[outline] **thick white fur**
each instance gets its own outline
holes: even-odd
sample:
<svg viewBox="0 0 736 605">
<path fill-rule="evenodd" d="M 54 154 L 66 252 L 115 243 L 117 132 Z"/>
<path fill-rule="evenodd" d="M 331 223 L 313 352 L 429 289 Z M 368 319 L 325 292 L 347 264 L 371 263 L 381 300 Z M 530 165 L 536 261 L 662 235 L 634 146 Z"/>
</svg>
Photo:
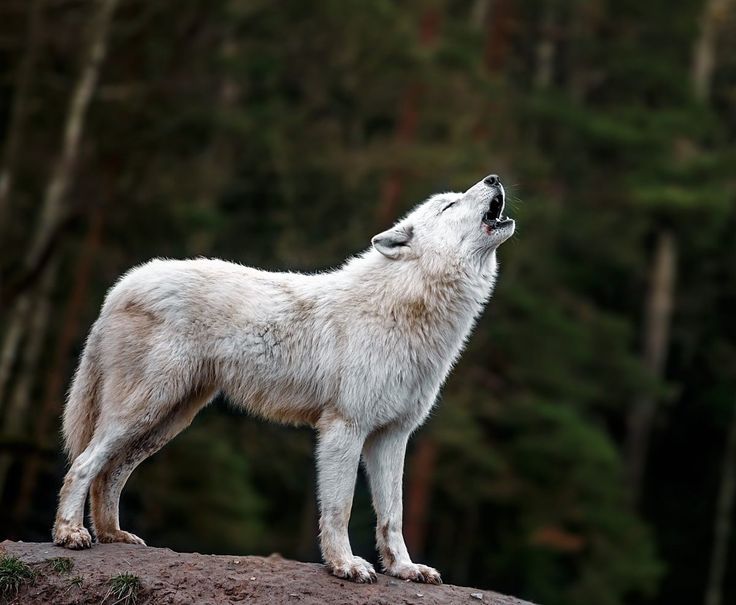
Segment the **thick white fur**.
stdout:
<svg viewBox="0 0 736 605">
<path fill-rule="evenodd" d="M 322 553 L 329 568 L 335 575 L 365 582 L 376 578 L 371 564 L 352 554 L 347 531 L 357 469 L 362 456 L 368 474 L 377 516 L 377 544 L 385 573 L 415 581 L 441 582 L 437 570 L 411 562 L 402 535 L 402 473 L 407 437 L 426 419 L 442 385 L 490 294 L 496 277 L 496 247 L 513 233 L 513 225 L 492 229 L 480 222 L 493 194 L 503 190 L 480 182 L 463 194 L 451 193 L 432 196 L 389 230 L 373 238 L 373 247 L 335 271 L 311 275 L 266 272 L 219 260 L 155 260 L 129 271 L 110 291 L 89 337 L 66 404 L 63 428 L 72 465 L 63 485 L 54 532 L 55 543 L 72 548 L 90 547 L 92 538 L 83 525 L 84 502 L 89 489 L 93 522 L 98 541 L 144 542 L 118 527 L 118 502 L 122 487 L 134 468 L 189 424 L 198 411 L 219 392 L 244 409 L 272 420 L 312 424 L 318 431 L 317 461 Z"/>
</svg>

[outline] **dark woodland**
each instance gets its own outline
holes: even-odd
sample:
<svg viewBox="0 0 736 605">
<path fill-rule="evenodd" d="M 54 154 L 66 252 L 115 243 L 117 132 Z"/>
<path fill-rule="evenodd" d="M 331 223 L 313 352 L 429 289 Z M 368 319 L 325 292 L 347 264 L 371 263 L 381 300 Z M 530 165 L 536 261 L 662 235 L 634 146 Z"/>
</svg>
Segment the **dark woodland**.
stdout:
<svg viewBox="0 0 736 605">
<path fill-rule="evenodd" d="M 60 437 L 60 414 L 77 359 L 107 290 L 128 268 L 154 257 L 214 256 L 266 269 L 313 271 L 337 266 L 417 203 L 436 191 L 464 190 L 490 172 L 500 174 L 509 194 L 507 211 L 517 222 L 516 235 L 499 250 L 500 275 L 494 295 L 430 418 L 411 440 L 405 475 L 405 534 L 413 557 L 441 570 L 445 581 L 487 588 L 547 605 L 725 605 L 736 602 L 736 2 L 732 0 L 371 0 L 1 0 L 0 5 L 0 538 L 48 542 L 59 488 L 66 468 Z M 311 429 L 276 426 L 242 414 L 220 397 L 185 432 L 136 471 L 122 497 L 122 522 L 153 546 L 206 553 L 280 555 L 319 562 Z M 365 480 L 359 476 L 351 524 L 354 552 L 375 562 L 373 516 Z"/>
</svg>

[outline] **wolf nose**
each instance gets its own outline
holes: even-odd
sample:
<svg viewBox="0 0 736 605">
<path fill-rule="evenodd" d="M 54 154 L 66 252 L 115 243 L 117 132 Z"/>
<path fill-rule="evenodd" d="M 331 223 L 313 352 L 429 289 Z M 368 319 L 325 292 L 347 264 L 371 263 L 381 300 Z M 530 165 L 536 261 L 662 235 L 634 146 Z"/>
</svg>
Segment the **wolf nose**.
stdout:
<svg viewBox="0 0 736 605">
<path fill-rule="evenodd" d="M 483 183 L 490 187 L 495 186 L 496 186 L 500 184 L 500 180 L 498 176 L 498 175 L 493 174 L 484 178 Z"/>
</svg>

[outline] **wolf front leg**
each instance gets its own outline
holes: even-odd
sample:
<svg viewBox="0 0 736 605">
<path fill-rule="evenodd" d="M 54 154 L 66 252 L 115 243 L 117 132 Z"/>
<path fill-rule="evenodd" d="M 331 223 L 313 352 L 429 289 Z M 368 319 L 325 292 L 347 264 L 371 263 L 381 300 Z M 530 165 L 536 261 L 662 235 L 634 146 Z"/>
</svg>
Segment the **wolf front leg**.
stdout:
<svg viewBox="0 0 736 605">
<path fill-rule="evenodd" d="M 382 429 L 368 437 L 363 452 L 365 467 L 368 474 L 377 521 L 376 537 L 377 545 L 385 573 L 399 578 L 434 584 L 442 583 L 439 572 L 431 567 L 413 563 L 407 551 L 402 532 L 402 516 L 403 512 L 402 491 L 403 470 L 406 447 L 410 431 L 403 428 L 394 427 Z"/>
<path fill-rule="evenodd" d="M 365 434 L 352 425 L 341 420 L 334 420 L 319 427 L 319 438 L 317 452 L 318 489 L 321 515 L 320 520 L 320 541 L 323 558 L 330 572 L 339 577 L 363 583 L 373 583 L 376 579 L 376 574 L 372 565 L 364 559 L 353 555 L 348 537 L 348 526 L 361 450 L 365 439 Z"/>
</svg>

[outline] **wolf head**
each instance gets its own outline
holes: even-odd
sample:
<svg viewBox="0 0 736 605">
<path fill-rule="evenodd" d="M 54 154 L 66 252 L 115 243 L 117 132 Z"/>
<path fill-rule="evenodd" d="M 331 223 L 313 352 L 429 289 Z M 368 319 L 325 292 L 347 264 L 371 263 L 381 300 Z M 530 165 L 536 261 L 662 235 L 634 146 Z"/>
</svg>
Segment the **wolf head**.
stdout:
<svg viewBox="0 0 736 605">
<path fill-rule="evenodd" d="M 372 237 L 373 248 L 389 260 L 409 262 L 419 260 L 430 261 L 441 257 L 446 261 L 451 258 L 458 264 L 473 268 L 482 269 L 497 247 L 514 233 L 515 221 L 502 215 L 505 205 L 505 191 L 497 175 L 489 175 L 463 193 L 446 193 L 434 195 L 417 207 L 392 228 Z"/>
</svg>

